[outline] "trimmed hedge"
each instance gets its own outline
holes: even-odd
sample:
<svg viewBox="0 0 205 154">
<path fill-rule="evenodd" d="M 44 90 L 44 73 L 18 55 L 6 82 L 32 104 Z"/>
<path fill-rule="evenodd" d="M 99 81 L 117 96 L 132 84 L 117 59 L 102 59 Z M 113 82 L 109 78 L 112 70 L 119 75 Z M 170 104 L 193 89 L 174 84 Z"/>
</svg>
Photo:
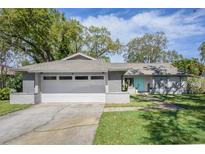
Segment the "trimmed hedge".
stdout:
<svg viewBox="0 0 205 154">
<path fill-rule="evenodd" d="M 9 100 L 10 92 L 10 88 L 4 88 L 0 89 L 0 100 Z"/>
</svg>

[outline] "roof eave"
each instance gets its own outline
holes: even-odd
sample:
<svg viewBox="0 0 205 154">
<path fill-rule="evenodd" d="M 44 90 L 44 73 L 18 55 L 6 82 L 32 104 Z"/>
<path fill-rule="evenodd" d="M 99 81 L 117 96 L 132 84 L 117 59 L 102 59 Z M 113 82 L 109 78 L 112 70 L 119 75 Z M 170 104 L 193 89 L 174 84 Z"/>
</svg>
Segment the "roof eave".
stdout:
<svg viewBox="0 0 205 154">
<path fill-rule="evenodd" d="M 24 72 L 28 71 L 28 69 L 18 68 L 13 68 L 12 71 L 19 72 Z"/>
<path fill-rule="evenodd" d="M 64 70 L 66 71 L 62 70 L 60 71 L 58 70 L 30 70 L 26 72 L 33 73 L 96 73 L 94 72 L 98 73 L 103 72 L 109 72 L 106 70 L 102 70 L 88 71 L 68 71 Z"/>
</svg>

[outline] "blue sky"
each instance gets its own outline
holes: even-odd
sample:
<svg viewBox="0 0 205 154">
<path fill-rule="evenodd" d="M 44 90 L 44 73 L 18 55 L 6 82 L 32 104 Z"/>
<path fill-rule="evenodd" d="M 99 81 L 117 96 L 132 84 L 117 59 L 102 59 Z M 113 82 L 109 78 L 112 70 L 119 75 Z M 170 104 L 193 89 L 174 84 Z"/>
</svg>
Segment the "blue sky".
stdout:
<svg viewBox="0 0 205 154">
<path fill-rule="evenodd" d="M 201 42 L 205 41 L 205 9 L 130 9 L 110 9 L 112 8 L 91 9 L 87 8 L 83 9 L 58 9 L 64 13 L 67 18 L 75 18 L 79 20 L 83 25 L 90 26 L 90 25 L 101 26 L 107 27 L 110 32 L 111 32 L 113 39 L 119 38 L 122 43 L 125 44 L 133 38 L 143 35 L 144 33 L 148 33 L 161 31 L 165 33 L 168 39 L 167 49 L 171 50 L 175 50 L 180 53 L 185 57 L 189 58 L 194 57 L 198 57 L 199 53 L 198 48 Z M 123 62 L 123 58 L 122 55 L 111 56 L 111 62 Z"/>
</svg>

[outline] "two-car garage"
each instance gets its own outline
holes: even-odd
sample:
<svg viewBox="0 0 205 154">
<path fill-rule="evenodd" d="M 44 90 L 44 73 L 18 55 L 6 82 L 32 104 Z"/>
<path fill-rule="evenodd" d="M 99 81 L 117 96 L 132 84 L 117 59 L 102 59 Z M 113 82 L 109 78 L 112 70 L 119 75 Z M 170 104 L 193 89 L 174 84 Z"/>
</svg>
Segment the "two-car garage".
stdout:
<svg viewBox="0 0 205 154">
<path fill-rule="evenodd" d="M 40 78 L 41 78 L 41 85 L 40 89 L 41 93 L 41 102 L 47 102 L 45 103 L 54 102 L 105 102 L 105 77 L 104 73 L 81 74 L 79 74 L 81 73 L 77 74 L 42 74 Z"/>
<path fill-rule="evenodd" d="M 118 104 L 122 100 L 120 96 L 125 95 L 127 99 L 130 94 L 121 94 L 121 73 L 120 75 L 114 71 L 118 71 L 119 67 L 112 67 L 110 62 L 109 64 L 103 60 L 94 58 L 81 53 L 77 53 L 67 57 L 60 60 L 52 61 L 20 67 L 16 70 L 23 73 L 23 89 L 22 93 L 15 93 L 11 94 L 11 103 L 28 103 L 26 104 L 61 102 L 89 102 L 87 103 L 96 102 L 104 102 L 112 103 L 114 102 L 113 97 Z M 115 72 L 109 74 L 110 69 Z"/>
</svg>

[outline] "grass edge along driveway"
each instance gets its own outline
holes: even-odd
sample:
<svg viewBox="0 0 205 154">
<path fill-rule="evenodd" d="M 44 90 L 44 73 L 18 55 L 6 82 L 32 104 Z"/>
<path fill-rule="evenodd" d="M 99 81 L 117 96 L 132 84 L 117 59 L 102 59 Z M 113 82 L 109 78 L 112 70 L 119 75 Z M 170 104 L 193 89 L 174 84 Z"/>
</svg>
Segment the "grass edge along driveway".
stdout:
<svg viewBox="0 0 205 154">
<path fill-rule="evenodd" d="M 0 101 L 0 116 L 6 115 L 6 114 L 21 110 L 25 109 L 31 106 L 31 104 L 10 104 L 8 100 L 4 101 Z"/>
</svg>

